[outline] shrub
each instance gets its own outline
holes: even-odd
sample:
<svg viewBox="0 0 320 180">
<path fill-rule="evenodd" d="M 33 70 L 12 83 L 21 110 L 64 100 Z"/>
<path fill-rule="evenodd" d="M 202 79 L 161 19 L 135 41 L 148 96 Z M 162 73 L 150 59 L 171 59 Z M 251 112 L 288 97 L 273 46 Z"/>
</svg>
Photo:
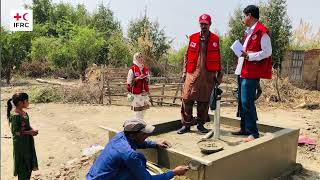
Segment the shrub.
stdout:
<svg viewBox="0 0 320 180">
<path fill-rule="evenodd" d="M 62 94 L 61 90 L 58 89 L 60 88 L 54 87 L 44 86 L 46 87 L 33 87 L 31 88 L 29 93 L 30 99 L 32 103 L 45 103 L 56 102 L 60 102 L 62 99 Z"/>
</svg>

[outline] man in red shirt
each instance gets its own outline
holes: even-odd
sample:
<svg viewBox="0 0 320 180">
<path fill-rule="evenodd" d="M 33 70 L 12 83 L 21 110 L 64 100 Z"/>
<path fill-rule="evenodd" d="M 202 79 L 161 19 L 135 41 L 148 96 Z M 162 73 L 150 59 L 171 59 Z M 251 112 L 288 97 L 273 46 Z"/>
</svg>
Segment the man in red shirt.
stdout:
<svg viewBox="0 0 320 180">
<path fill-rule="evenodd" d="M 272 58 L 271 60 L 272 51 L 270 35 L 268 30 L 259 20 L 259 8 L 254 5 L 248 5 L 243 11 L 244 15 L 243 18 L 243 22 L 247 28 L 246 33 L 244 38 L 243 51 L 242 57 L 239 57 L 237 67 L 241 68 L 239 72 L 240 77 L 238 95 L 240 106 L 241 128 L 239 131 L 231 133 L 237 135 L 248 135 L 248 137 L 243 141 L 247 142 L 259 137 L 259 134 L 256 121 L 257 120 L 257 116 L 255 104 L 255 99 L 257 87 L 257 84 L 261 78 L 266 79 L 272 79 Z"/>
<path fill-rule="evenodd" d="M 212 90 L 216 83 L 220 84 L 222 76 L 221 72 L 220 51 L 219 37 L 209 30 L 211 23 L 211 18 L 208 14 L 204 14 L 199 17 L 199 22 L 201 31 L 190 36 L 189 43 L 184 59 L 183 77 L 184 81 L 182 97 L 182 105 L 181 109 L 182 121 L 182 128 L 178 130 L 177 134 L 183 134 L 189 132 L 193 117 L 192 112 L 193 106 L 196 101 L 197 104 L 197 130 L 202 133 L 206 133 L 209 131 L 204 127 L 204 123 L 209 119 L 208 115 L 209 101 Z"/>
</svg>

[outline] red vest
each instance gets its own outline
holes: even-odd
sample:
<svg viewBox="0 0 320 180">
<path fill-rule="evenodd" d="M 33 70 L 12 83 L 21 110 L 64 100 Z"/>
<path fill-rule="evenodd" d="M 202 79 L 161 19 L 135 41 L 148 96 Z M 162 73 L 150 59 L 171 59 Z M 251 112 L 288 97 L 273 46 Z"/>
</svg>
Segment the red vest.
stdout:
<svg viewBox="0 0 320 180">
<path fill-rule="evenodd" d="M 129 68 L 132 70 L 133 74 L 133 81 L 134 86 L 131 85 L 133 84 L 127 84 L 127 90 L 132 93 L 135 94 L 140 94 L 145 91 L 145 92 L 149 92 L 149 87 L 148 83 L 147 78 L 136 80 L 136 81 L 134 80 L 135 78 L 140 76 L 141 74 L 140 70 L 138 66 L 134 64 Z M 148 68 L 144 67 L 142 70 L 142 72 L 145 76 L 149 75 L 149 71 Z"/>
<path fill-rule="evenodd" d="M 206 66 L 208 71 L 220 71 L 221 69 L 220 54 L 220 50 L 219 37 L 216 35 L 210 32 L 207 49 Z M 199 53 L 200 49 L 200 32 L 191 35 L 187 52 L 187 56 L 186 71 L 189 73 L 193 73 L 196 68 Z"/>
<path fill-rule="evenodd" d="M 241 73 L 241 77 L 251 79 L 256 79 L 260 78 L 267 79 L 271 79 L 272 77 L 272 61 L 271 56 L 259 61 L 251 61 L 245 60 L 242 69 Z M 261 51 L 261 40 L 262 36 L 266 33 L 270 36 L 268 29 L 263 25 L 262 25 L 259 21 L 253 31 L 252 35 L 248 41 L 246 49 L 246 52 L 257 52 Z M 246 33 L 244 40 L 245 38 L 246 40 L 247 34 Z"/>
</svg>

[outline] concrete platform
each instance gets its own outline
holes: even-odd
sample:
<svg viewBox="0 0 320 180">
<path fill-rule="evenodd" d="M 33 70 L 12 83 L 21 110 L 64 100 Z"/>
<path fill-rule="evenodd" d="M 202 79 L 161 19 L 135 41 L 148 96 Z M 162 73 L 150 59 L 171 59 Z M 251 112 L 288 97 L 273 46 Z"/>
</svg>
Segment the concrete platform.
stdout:
<svg viewBox="0 0 320 180">
<path fill-rule="evenodd" d="M 289 129 L 262 124 L 258 124 L 258 127 L 263 136 L 253 141 L 246 143 L 235 144 L 219 152 L 208 155 L 203 155 L 200 153 L 194 153 L 187 149 L 191 147 L 180 148 L 173 147 L 168 149 L 155 149 L 139 150 L 146 155 L 148 160 L 164 168 L 171 169 L 182 164 L 186 164 L 192 160 L 201 163 L 197 170 L 191 170 L 186 174 L 187 178 L 194 180 L 210 180 L 214 179 L 221 180 L 267 180 L 278 177 L 284 172 L 286 172 L 296 164 L 297 144 L 299 133 L 299 129 Z M 152 139 L 159 137 L 167 133 L 170 133 L 177 130 L 181 127 L 180 120 L 177 120 L 159 124 L 155 124 L 156 129 Z M 240 124 L 240 120 L 223 117 L 221 117 L 221 122 L 222 126 L 238 128 Z M 116 131 L 109 129 L 109 136 L 113 137 Z M 191 139 L 186 137 L 185 141 L 191 141 Z M 181 138 L 185 135 L 176 135 Z M 195 134 L 195 136 L 201 136 L 196 134 Z M 194 151 L 199 151 L 198 149 Z"/>
</svg>

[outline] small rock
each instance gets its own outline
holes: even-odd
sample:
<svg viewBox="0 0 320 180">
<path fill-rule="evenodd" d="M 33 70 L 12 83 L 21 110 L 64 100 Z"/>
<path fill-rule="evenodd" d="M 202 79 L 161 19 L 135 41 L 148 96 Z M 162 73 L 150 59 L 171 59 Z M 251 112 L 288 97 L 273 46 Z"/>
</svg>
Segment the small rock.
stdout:
<svg viewBox="0 0 320 180">
<path fill-rule="evenodd" d="M 70 171 L 75 169 L 75 165 L 71 165 L 73 166 L 69 166 L 69 169 Z"/>
<path fill-rule="evenodd" d="M 316 146 L 314 145 L 309 145 L 308 147 L 308 151 L 315 152 L 316 150 Z"/>
<path fill-rule="evenodd" d="M 67 176 L 69 173 L 69 171 L 65 171 L 67 172 L 63 172 L 62 175 L 63 176 Z"/>
<path fill-rule="evenodd" d="M 50 156 L 49 159 L 54 159 L 54 157 L 52 156 Z"/>
<path fill-rule="evenodd" d="M 51 163 L 50 162 L 45 165 L 47 166 L 51 166 Z"/>
<path fill-rule="evenodd" d="M 86 162 L 89 158 L 87 157 L 83 157 L 79 160 L 82 162 Z"/>
<path fill-rule="evenodd" d="M 58 179 L 60 180 L 68 180 L 66 179 L 68 178 L 63 176 Z"/>
<path fill-rule="evenodd" d="M 69 165 L 73 164 L 79 160 L 76 158 L 73 159 L 68 161 L 66 164 Z"/>
<path fill-rule="evenodd" d="M 61 174 L 59 170 L 57 173 L 56 171 L 55 177 L 58 178 L 62 175 Z"/>
</svg>

